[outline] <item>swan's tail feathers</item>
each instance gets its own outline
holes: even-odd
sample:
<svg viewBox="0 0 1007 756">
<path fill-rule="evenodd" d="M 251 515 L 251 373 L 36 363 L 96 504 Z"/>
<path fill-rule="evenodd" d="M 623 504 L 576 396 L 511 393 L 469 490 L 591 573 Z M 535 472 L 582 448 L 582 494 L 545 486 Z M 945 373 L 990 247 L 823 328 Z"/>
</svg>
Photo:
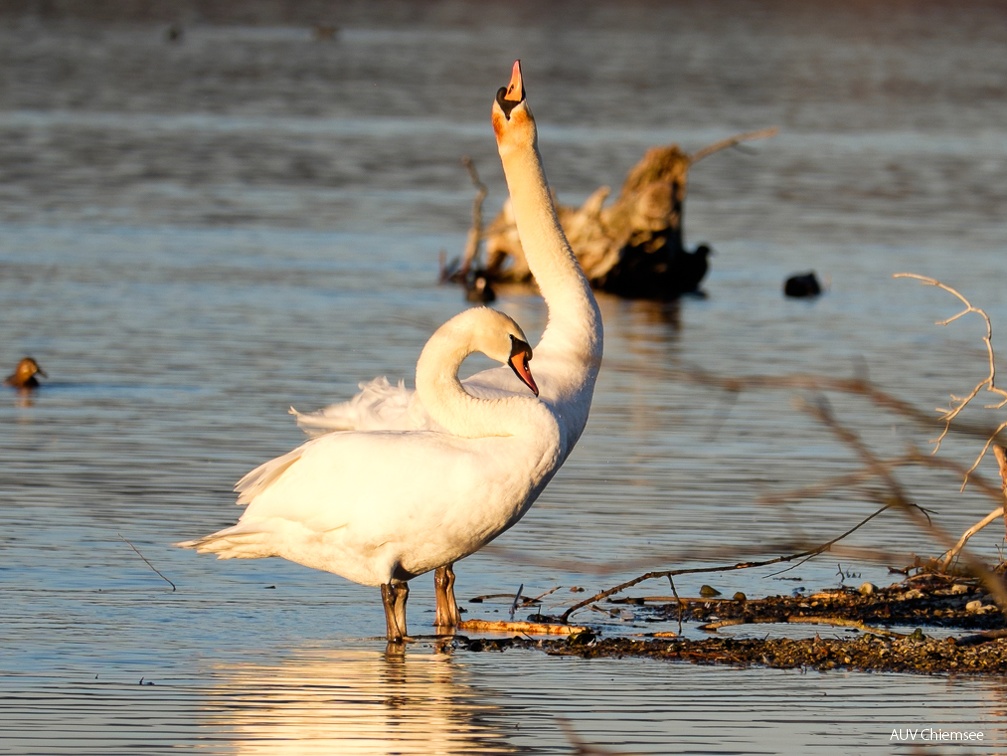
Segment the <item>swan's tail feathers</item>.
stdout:
<svg viewBox="0 0 1007 756">
<path fill-rule="evenodd" d="M 345 408 L 341 403 L 311 412 L 301 412 L 292 407 L 288 409 L 289 414 L 293 415 L 297 424 L 308 436 L 313 438 L 331 432 L 352 430 L 353 428 L 349 421 L 335 411 Z"/>
<path fill-rule="evenodd" d="M 331 405 L 315 412 L 303 413 L 291 408 L 290 413 L 294 415 L 297 423 L 309 436 L 316 437 L 334 431 L 363 430 L 408 430 L 414 423 L 410 416 L 410 406 L 414 391 L 405 387 L 404 380 L 394 386 L 383 376 L 359 384 L 360 392 L 348 401 Z"/>
<path fill-rule="evenodd" d="M 209 553 L 216 554 L 219 559 L 245 558 L 262 558 L 275 555 L 265 545 L 265 533 L 240 530 L 241 525 L 237 525 L 194 540 L 176 543 L 178 547 L 195 549 L 198 553 Z"/>
<path fill-rule="evenodd" d="M 234 490 L 239 494 L 236 503 L 242 506 L 247 505 L 274 482 L 289 468 L 300 459 L 304 451 L 304 445 L 276 458 L 270 460 L 249 472 L 236 483 Z"/>
</svg>

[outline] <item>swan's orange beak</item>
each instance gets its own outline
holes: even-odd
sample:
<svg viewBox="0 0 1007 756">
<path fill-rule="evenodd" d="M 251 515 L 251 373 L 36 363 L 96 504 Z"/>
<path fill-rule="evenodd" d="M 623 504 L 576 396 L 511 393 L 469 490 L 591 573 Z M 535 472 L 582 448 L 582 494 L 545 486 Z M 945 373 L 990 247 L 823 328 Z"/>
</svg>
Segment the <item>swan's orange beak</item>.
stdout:
<svg viewBox="0 0 1007 756">
<path fill-rule="evenodd" d="M 498 90 L 493 115 L 493 127 L 499 141 L 505 128 L 506 122 L 510 120 L 512 111 L 525 100 L 525 92 L 520 64 L 520 60 L 516 60 L 513 66 L 511 80 L 506 88 L 502 87 Z"/>
<path fill-rule="evenodd" d="M 520 61 L 519 59 L 514 62 L 512 70 L 512 77 L 503 95 L 503 99 L 517 103 L 525 99 L 525 94 L 524 89 Z"/>
<path fill-rule="evenodd" d="M 540 394 L 536 383 L 532 375 L 528 364 L 532 357 L 532 352 L 531 348 L 527 343 L 512 337 L 512 351 L 508 363 L 519 378 L 533 393 L 536 397 Z"/>
</svg>

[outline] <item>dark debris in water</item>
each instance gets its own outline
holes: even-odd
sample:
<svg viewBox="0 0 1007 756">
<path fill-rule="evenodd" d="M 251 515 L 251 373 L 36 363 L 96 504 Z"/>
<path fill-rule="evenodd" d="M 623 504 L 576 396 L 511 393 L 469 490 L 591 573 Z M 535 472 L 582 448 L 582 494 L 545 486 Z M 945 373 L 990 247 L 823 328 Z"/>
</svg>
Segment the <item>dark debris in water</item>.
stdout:
<svg viewBox="0 0 1007 756">
<path fill-rule="evenodd" d="M 601 638 L 592 632 L 561 639 L 517 637 L 500 639 L 458 637 L 457 646 L 473 651 L 504 651 L 510 649 L 537 649 L 551 655 L 603 658 L 643 657 L 669 661 L 827 671 L 836 669 L 927 674 L 998 675 L 1007 672 L 1007 623 L 1003 614 L 976 582 L 944 576 L 925 575 L 885 588 L 845 588 L 804 596 L 778 596 L 755 600 L 689 599 L 661 605 L 656 599 L 617 599 L 620 603 L 643 604 L 676 622 L 681 610 L 683 622 L 700 622 L 712 632 L 727 625 L 776 623 L 821 625 L 811 638 L 731 638 L 714 635 L 700 639 L 646 636 Z M 843 637 L 821 637 L 826 627 L 843 629 Z M 924 628 L 942 628 L 942 638 L 929 637 Z M 892 627 L 917 627 L 915 632 L 897 633 Z"/>
<path fill-rule="evenodd" d="M 991 597 L 973 580 L 937 575 L 924 574 L 885 588 L 878 588 L 869 584 L 856 588 L 846 587 L 808 595 L 776 596 L 753 600 L 740 598 L 711 600 L 705 598 L 663 602 L 645 599 L 614 599 L 613 603 L 641 604 L 652 618 L 677 621 L 702 623 L 706 630 L 731 625 L 768 623 L 817 624 L 833 618 L 839 624 L 882 631 L 893 626 L 924 626 L 969 631 L 1006 629 L 1007 623 Z"/>
<path fill-rule="evenodd" d="M 881 672 L 903 672 L 929 674 L 999 675 L 1007 670 L 1007 638 L 978 638 L 964 643 L 953 638 L 938 639 L 909 637 L 895 638 L 865 634 L 855 638 L 765 639 L 710 638 L 701 640 L 618 638 L 596 639 L 588 645 L 577 644 L 573 640 L 534 640 L 519 638 L 469 641 L 460 645 L 474 651 L 502 651 L 514 648 L 537 648 L 551 655 L 576 656 L 583 658 L 611 658 L 642 657 L 670 661 L 687 661 L 700 664 L 721 664 L 739 667 L 762 666 L 776 668 L 826 671 L 840 669 Z"/>
</svg>

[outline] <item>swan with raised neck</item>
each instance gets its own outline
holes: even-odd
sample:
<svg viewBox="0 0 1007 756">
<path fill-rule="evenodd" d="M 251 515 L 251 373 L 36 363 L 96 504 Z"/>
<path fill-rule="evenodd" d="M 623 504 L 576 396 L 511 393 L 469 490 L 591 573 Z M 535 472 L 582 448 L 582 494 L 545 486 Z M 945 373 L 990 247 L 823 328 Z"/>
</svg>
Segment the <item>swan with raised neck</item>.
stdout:
<svg viewBox="0 0 1007 756">
<path fill-rule="evenodd" d="M 514 62 L 510 83 L 499 90 L 493 105 L 492 122 L 518 232 L 531 271 L 548 310 L 547 325 L 535 350 L 538 361 L 536 365 L 543 400 L 556 406 L 563 416 L 565 457 L 579 438 L 586 423 L 603 352 L 603 332 L 601 314 L 591 287 L 566 238 L 558 219 L 538 147 L 537 127 L 527 99 L 521 67 L 520 60 Z"/>
<path fill-rule="evenodd" d="M 519 234 L 529 267 L 548 310 L 547 324 L 534 350 L 540 399 L 551 408 L 557 420 L 560 435 L 557 464 L 542 484 L 547 482 L 572 451 L 586 426 L 603 352 L 603 330 L 601 314 L 593 292 L 560 226 L 538 147 L 537 127 L 526 97 L 524 78 L 519 60 L 514 62 L 508 85 L 499 90 L 493 102 L 491 120 Z M 439 423 L 417 394 L 400 383 L 395 387 L 382 377 L 360 384 L 361 392 L 346 402 L 332 405 L 316 413 L 301 414 L 291 409 L 301 427 L 310 434 L 369 429 L 436 429 Z M 484 398 L 498 398 L 521 390 L 510 371 L 494 367 L 467 378 L 463 383 L 468 392 Z M 450 630 L 460 619 L 453 593 L 454 572 L 448 563 L 435 576 L 437 602 L 436 625 Z"/>
<path fill-rule="evenodd" d="M 492 123 L 518 230 L 529 266 L 548 310 L 547 324 L 536 347 L 536 370 L 543 400 L 556 408 L 563 425 L 563 457 L 570 453 L 586 424 L 603 350 L 602 320 L 595 296 L 559 224 L 538 146 L 537 128 L 527 98 L 520 61 L 514 61 L 509 84 L 499 90 L 492 106 Z M 347 402 L 337 403 L 311 414 L 290 410 L 310 436 L 338 430 L 432 428 L 437 426 L 416 395 L 401 382 L 395 386 L 382 377 L 360 384 L 361 392 Z M 492 396 L 520 390 L 509 371 L 494 367 L 465 379 L 466 390 L 481 396 Z"/>
</svg>

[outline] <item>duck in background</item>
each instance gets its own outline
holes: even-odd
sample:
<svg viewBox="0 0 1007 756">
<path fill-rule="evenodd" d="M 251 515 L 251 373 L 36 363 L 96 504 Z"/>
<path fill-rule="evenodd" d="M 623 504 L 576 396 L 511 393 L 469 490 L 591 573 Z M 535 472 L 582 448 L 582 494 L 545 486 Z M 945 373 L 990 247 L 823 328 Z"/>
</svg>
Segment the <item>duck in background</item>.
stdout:
<svg viewBox="0 0 1007 756">
<path fill-rule="evenodd" d="M 822 292 L 822 287 L 814 271 L 807 271 L 807 272 L 795 274 L 787 278 L 784 284 L 784 293 L 786 297 L 795 298 L 809 298 L 819 296 Z"/>
<path fill-rule="evenodd" d="M 41 385 L 36 376 L 40 375 L 48 379 L 48 376 L 33 357 L 24 357 L 18 363 L 13 373 L 8 376 L 4 379 L 4 385 L 23 390 L 32 390 L 37 388 Z"/>
</svg>

